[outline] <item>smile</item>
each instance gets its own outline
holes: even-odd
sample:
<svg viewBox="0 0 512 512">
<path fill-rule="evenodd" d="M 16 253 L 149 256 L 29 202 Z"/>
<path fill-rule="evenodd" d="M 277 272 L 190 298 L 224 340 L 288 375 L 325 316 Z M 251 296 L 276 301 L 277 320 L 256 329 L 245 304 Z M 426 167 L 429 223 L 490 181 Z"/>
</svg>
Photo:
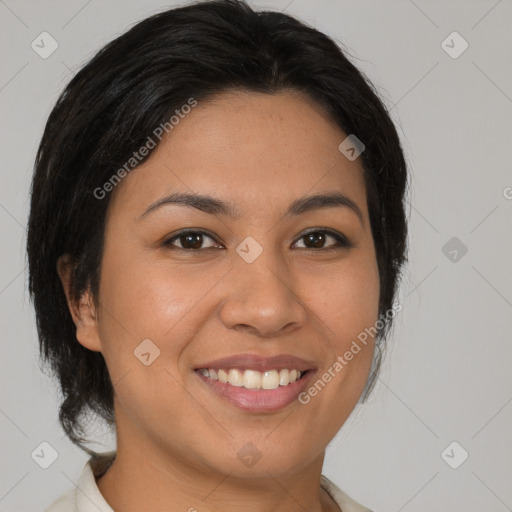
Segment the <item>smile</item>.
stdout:
<svg viewBox="0 0 512 512">
<path fill-rule="evenodd" d="M 280 369 L 282 370 L 273 369 L 265 371 L 260 371 L 249 369 L 244 370 L 234 369 L 213 369 L 200 369 L 199 371 L 203 376 L 215 381 L 219 381 L 221 383 L 225 383 L 231 386 L 253 390 L 272 390 L 292 384 L 301 378 L 306 372 L 295 369 Z"/>
<path fill-rule="evenodd" d="M 194 372 L 206 386 L 212 397 L 239 409 L 255 413 L 267 413 L 276 412 L 294 403 L 300 404 L 298 397 L 309 385 L 317 372 L 315 370 L 301 371 L 293 369 L 276 369 L 259 371 L 255 370 L 231 369 L 206 369 L 202 368 Z"/>
</svg>

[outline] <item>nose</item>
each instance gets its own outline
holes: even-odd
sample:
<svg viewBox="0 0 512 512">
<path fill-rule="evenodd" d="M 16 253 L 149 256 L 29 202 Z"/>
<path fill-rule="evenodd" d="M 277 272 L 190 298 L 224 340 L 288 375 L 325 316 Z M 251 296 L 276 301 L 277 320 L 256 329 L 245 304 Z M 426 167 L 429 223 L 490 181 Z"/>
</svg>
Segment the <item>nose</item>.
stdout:
<svg viewBox="0 0 512 512">
<path fill-rule="evenodd" d="M 220 310 L 220 318 L 226 328 L 242 331 L 246 331 L 259 337 L 270 338 L 289 333 L 305 325 L 307 317 L 306 307 L 300 299 L 298 291 L 291 272 L 282 266 L 278 271 L 278 260 L 268 251 L 264 251 L 255 261 L 249 264 L 237 256 L 225 289 L 225 297 Z"/>
</svg>

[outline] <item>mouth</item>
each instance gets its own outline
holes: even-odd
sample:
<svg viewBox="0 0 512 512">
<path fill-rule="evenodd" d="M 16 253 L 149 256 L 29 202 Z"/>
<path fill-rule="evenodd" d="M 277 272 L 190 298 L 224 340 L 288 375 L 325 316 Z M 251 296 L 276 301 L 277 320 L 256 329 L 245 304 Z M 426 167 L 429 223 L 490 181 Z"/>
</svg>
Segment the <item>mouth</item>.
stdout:
<svg viewBox="0 0 512 512">
<path fill-rule="evenodd" d="M 272 369 L 262 372 L 257 370 L 232 368 L 227 370 L 223 369 L 203 369 L 198 370 L 200 374 L 212 380 L 227 384 L 231 386 L 254 390 L 270 390 L 279 388 L 281 386 L 288 386 L 299 380 L 305 375 L 306 371 L 294 369 Z"/>
<path fill-rule="evenodd" d="M 306 387 L 316 369 L 311 363 L 301 359 L 285 355 L 265 358 L 249 354 L 213 361 L 195 369 L 195 373 L 206 386 L 216 395 L 227 402 L 240 408 L 254 412 L 271 412 L 279 410 L 296 401 L 298 396 Z"/>
</svg>

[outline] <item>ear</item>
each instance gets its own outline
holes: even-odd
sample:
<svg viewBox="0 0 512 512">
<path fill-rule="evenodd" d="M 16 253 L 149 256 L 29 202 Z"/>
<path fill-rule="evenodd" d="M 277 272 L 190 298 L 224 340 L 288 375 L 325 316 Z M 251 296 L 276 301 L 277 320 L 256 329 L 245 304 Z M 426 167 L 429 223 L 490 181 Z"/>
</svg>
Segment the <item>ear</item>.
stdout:
<svg viewBox="0 0 512 512">
<path fill-rule="evenodd" d="M 93 351 L 101 351 L 101 341 L 99 336 L 98 323 L 98 316 L 90 289 L 83 293 L 78 302 L 74 300 L 71 291 L 71 280 L 72 266 L 69 255 L 65 254 L 60 257 L 57 262 L 57 271 L 65 293 L 69 310 L 76 328 L 76 338 L 83 346 Z"/>
</svg>

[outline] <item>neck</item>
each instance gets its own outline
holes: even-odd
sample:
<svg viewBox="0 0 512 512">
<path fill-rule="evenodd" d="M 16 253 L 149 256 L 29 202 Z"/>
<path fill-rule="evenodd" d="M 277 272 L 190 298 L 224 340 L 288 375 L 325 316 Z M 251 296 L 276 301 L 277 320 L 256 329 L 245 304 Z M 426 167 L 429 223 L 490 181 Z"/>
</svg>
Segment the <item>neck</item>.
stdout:
<svg viewBox="0 0 512 512">
<path fill-rule="evenodd" d="M 276 477 L 268 473 L 260 478 L 245 478 L 219 472 L 170 455 L 162 455 L 162 451 L 146 443 L 142 447 L 134 443 L 124 443 L 119 439 L 116 458 L 106 473 L 97 480 L 98 488 L 106 500 L 113 509 L 128 512 L 144 510 L 163 511 L 211 512 L 221 510 L 225 512 L 238 512 L 242 507 L 245 512 L 294 512 L 298 510 L 312 512 L 339 512 L 339 508 L 328 494 L 319 485 L 324 453 L 310 464 L 297 472 Z"/>
</svg>

